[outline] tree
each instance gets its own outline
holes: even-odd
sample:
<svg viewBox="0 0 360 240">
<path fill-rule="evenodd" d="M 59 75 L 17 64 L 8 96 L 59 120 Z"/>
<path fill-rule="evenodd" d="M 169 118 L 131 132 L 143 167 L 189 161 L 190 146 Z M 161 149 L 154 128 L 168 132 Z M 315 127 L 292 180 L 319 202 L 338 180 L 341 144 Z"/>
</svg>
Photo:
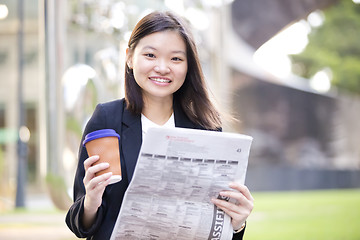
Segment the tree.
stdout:
<svg viewBox="0 0 360 240">
<path fill-rule="evenodd" d="M 309 35 L 309 42 L 305 50 L 301 53 L 297 55 L 291 55 L 294 73 L 309 79 L 317 72 L 325 68 L 329 68 L 332 73 L 332 84 L 337 87 L 354 93 L 360 94 L 360 4 L 356 4 L 350 0 L 342 0 L 337 3 L 323 12 L 325 19 L 323 23 L 320 27 L 313 27 Z"/>
</svg>

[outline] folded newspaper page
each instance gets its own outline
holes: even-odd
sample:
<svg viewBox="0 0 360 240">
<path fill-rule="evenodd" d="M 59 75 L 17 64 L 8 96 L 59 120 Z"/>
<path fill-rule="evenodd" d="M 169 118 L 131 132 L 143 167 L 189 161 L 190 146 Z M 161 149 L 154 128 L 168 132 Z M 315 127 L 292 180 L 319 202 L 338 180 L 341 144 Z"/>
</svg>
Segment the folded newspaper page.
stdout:
<svg viewBox="0 0 360 240">
<path fill-rule="evenodd" d="M 147 132 L 140 151 L 136 168 L 131 182 L 125 194 L 121 209 L 112 233 L 111 240 L 130 239 L 220 239 L 231 239 L 233 234 L 230 217 L 212 203 L 211 198 L 216 197 L 220 198 L 219 192 L 223 190 L 231 190 L 228 186 L 229 182 L 236 181 L 244 184 L 252 137 L 240 134 L 177 128 L 151 128 Z"/>
</svg>

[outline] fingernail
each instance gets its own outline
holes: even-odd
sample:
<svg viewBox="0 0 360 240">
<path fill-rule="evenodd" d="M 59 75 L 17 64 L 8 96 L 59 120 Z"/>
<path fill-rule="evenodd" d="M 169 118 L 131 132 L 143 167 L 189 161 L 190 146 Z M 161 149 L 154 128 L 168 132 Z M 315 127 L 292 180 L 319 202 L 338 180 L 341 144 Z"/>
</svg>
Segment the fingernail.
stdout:
<svg viewBox="0 0 360 240">
<path fill-rule="evenodd" d="M 229 184 L 229 188 L 230 186 L 231 188 L 236 187 L 236 184 L 234 182 L 230 182 Z"/>
<path fill-rule="evenodd" d="M 227 193 L 224 192 L 219 192 L 219 195 L 223 196 Z"/>
</svg>

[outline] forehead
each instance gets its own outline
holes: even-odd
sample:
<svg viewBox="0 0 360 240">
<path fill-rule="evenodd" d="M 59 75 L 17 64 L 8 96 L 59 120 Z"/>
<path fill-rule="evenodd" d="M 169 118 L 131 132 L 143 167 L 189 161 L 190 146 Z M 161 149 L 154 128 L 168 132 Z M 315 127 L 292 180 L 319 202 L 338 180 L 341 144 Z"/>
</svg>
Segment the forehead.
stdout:
<svg viewBox="0 0 360 240">
<path fill-rule="evenodd" d="M 146 48 L 152 48 L 156 50 L 163 50 L 182 51 L 186 52 L 186 44 L 184 40 L 181 36 L 179 32 L 171 30 L 167 31 L 156 32 L 151 34 L 150 34 L 142 38 L 139 42 L 136 47 L 136 49 L 140 50 Z"/>
</svg>

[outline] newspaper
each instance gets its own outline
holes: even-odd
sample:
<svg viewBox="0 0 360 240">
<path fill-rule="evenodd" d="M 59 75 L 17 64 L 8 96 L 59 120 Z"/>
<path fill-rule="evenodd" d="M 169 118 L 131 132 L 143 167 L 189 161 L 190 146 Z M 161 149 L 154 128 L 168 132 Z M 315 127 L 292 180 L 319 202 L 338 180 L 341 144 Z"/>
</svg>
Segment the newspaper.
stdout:
<svg viewBox="0 0 360 240">
<path fill-rule="evenodd" d="M 121 209 L 112 233 L 111 240 L 132 239 L 231 239 L 233 234 L 230 217 L 212 203 L 211 198 L 216 197 L 221 198 L 218 193 L 223 190 L 231 190 L 228 186 L 229 182 L 234 181 L 244 184 L 252 137 L 240 134 L 177 128 L 150 128 L 147 133 L 141 148 L 133 178 L 125 194 Z"/>
</svg>

